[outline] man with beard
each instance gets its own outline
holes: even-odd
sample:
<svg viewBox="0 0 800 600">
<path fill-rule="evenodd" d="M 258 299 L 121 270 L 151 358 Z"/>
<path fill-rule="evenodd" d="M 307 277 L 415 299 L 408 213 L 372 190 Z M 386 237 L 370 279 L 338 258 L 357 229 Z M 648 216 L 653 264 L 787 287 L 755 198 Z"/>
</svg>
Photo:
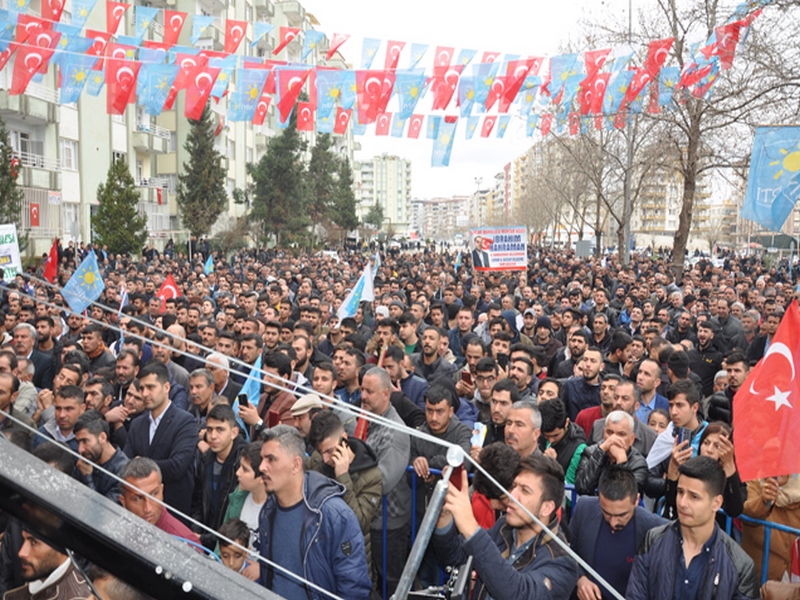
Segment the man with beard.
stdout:
<svg viewBox="0 0 800 600">
<path fill-rule="evenodd" d="M 580 364 L 582 376 L 567 380 L 563 385 L 563 400 L 569 412 L 570 419 L 574 421 L 581 410 L 600 404 L 599 385 L 601 373 L 604 365 L 602 351 L 596 347 L 591 347 L 585 351 Z"/>
<path fill-rule="evenodd" d="M 453 370 L 453 366 L 439 356 L 439 347 L 441 339 L 441 334 L 438 328 L 434 327 L 427 327 L 422 334 L 422 352 L 411 355 L 412 364 L 416 374 L 426 379 L 429 383 L 442 376 L 449 377 Z"/>
<path fill-rule="evenodd" d="M 624 595 L 634 558 L 648 531 L 654 527 L 664 524 L 665 520 L 642 507 L 638 506 L 639 495 L 636 480 L 631 471 L 614 465 L 601 475 L 598 485 L 598 497 L 582 496 L 576 506 L 570 525 L 572 534 L 571 545 L 575 552 L 622 595 Z M 579 567 L 580 575 L 577 585 L 578 598 L 609 598 L 607 591 L 599 587 L 595 579 Z"/>
<path fill-rule="evenodd" d="M 575 376 L 575 366 L 579 364 L 585 352 L 589 346 L 589 335 L 580 327 L 576 327 L 569 335 L 568 341 L 569 357 L 564 360 L 557 363 L 557 365 L 553 365 L 555 368 L 548 371 L 548 375 L 558 379 L 566 379 Z"/>
<path fill-rule="evenodd" d="M 18 554 L 21 566 L 22 579 L 27 583 L 23 586 L 5 593 L 4 600 L 32 600 L 36 598 L 46 598 L 52 600 L 70 600 L 89 597 L 92 592 L 87 582 L 70 560 L 64 548 L 49 545 L 30 531 L 22 529 L 22 545 Z"/>
<path fill-rule="evenodd" d="M 95 470 L 93 463 L 114 474 L 119 474 L 120 470 L 129 462 L 128 457 L 120 450 L 115 448 L 109 441 L 109 427 L 102 414 L 95 410 L 88 410 L 78 420 L 73 429 L 78 445 L 78 452 L 89 461 L 79 460 L 76 465 L 75 477 L 91 489 L 115 502 L 118 501 L 120 490 L 118 481 L 101 470 Z"/>
<path fill-rule="evenodd" d="M 564 473 L 556 461 L 539 453 L 521 458 L 510 493 L 515 502 L 508 500 L 506 515 L 500 518 L 490 530 L 483 530 L 474 517 L 469 492 L 466 472 L 461 472 L 462 484 L 459 490 L 454 484 L 450 486 L 432 541 L 441 565 L 459 565 L 464 563 L 469 555 L 474 557 L 473 567 L 478 573 L 473 597 L 478 599 L 511 600 L 545 597 L 568 599 L 579 577 L 576 564 L 563 548 L 551 539 L 554 534 L 563 540 L 563 535 L 559 530 L 557 511 L 563 500 L 564 488 Z M 524 513 L 516 501 L 548 527 L 549 531 L 544 530 Z"/>
</svg>

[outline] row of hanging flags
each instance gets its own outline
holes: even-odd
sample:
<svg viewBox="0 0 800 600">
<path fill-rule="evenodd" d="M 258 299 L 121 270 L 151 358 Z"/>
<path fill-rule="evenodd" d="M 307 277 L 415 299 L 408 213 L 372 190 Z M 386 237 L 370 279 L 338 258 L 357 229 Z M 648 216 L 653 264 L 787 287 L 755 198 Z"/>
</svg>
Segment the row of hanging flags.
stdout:
<svg viewBox="0 0 800 600">
<path fill-rule="evenodd" d="M 383 41 L 366 37 L 362 45 L 361 69 L 345 69 L 245 56 L 237 53 L 251 26 L 253 47 L 275 28 L 272 24 L 227 19 L 224 25 L 224 52 L 177 45 L 189 14 L 143 6 L 133 6 L 134 36 L 116 33 L 130 3 L 106 1 L 106 31 L 83 28 L 97 0 L 74 0 L 71 23 L 61 23 L 63 0 L 43 1 L 41 17 L 25 14 L 30 0 L 14 0 L 14 10 L 0 10 L 0 71 L 15 56 L 9 94 L 23 94 L 31 81 L 41 80 L 51 64 L 57 65 L 61 104 L 75 103 L 83 92 L 97 97 L 105 86 L 108 114 L 122 114 L 129 104 L 138 104 L 151 116 L 173 108 L 178 92 L 185 91 L 185 117 L 198 120 L 209 98 L 229 97 L 227 120 L 263 124 L 270 103 L 275 102 L 279 128 L 286 127 L 295 108 L 299 130 L 344 134 L 349 126 L 357 136 L 365 134 L 368 125 L 375 124 L 375 134 L 418 139 L 424 127 L 427 138 L 434 140 L 432 166 L 447 166 L 459 121 L 466 121 L 466 140 L 480 130 L 480 137 L 503 137 L 514 115 L 524 121 L 526 135 L 555 132 L 576 135 L 591 128 L 622 128 L 631 114 L 669 110 L 688 95 L 708 99 L 721 72 L 731 68 L 737 47 L 745 42 L 752 22 L 772 0 L 746 0 L 708 37 L 687 38 L 683 69 L 665 64 L 673 47 L 673 37 L 649 42 L 642 64 L 635 64 L 635 48 L 627 46 L 540 58 L 484 51 L 476 62 L 478 51 L 437 45 L 433 51 L 432 69 L 419 67 L 431 46 L 412 42 L 408 62 L 401 68 L 400 61 L 406 42 L 387 41 L 383 68 L 373 67 Z M 327 37 L 322 32 L 281 26 L 273 58 L 300 35 L 303 40 L 302 61 Z M 192 44 L 208 35 L 214 16 L 192 15 Z M 351 36 L 333 33 L 324 62 L 328 62 Z M 163 41 L 144 40 L 147 31 L 159 18 L 163 29 Z M 421 114 L 418 102 L 428 94 L 432 110 L 447 114 Z M 298 102 L 299 94 L 306 88 L 309 101 Z M 389 101 L 396 97 L 395 111 L 389 113 Z"/>
</svg>

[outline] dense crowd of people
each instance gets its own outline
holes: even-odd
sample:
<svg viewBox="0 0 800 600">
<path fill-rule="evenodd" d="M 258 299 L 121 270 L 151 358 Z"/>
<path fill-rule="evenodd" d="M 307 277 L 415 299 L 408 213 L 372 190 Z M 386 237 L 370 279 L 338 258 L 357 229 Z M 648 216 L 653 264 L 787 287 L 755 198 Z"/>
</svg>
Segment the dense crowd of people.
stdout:
<svg viewBox="0 0 800 600">
<path fill-rule="evenodd" d="M 451 248 L 299 254 L 277 249 L 239 252 L 230 259 L 211 255 L 208 244 L 196 242 L 191 260 L 174 245 L 164 254 L 149 246 L 138 261 L 83 244 L 61 247 L 58 283 L 21 275 L 0 287 L 0 429 L 7 439 L 156 527 L 216 552 L 223 564 L 287 599 L 324 597 L 317 587 L 349 600 L 394 593 L 410 552 L 412 522 L 419 526 L 451 446 L 458 446 L 469 459 L 454 475 L 415 583 L 420 588 L 440 584 L 441 567 L 474 561 L 473 599 L 612 598 L 606 584 L 627 598 L 757 598 L 764 527 L 739 523 L 726 535 L 725 517 L 748 516 L 796 527 L 800 521 L 800 481 L 796 473 L 742 483 L 734 461 L 733 398 L 769 345 L 795 292 L 796 273 L 786 261 L 768 269 L 758 257 L 695 258 L 676 279 L 668 256 L 639 254 L 625 267 L 614 256 L 579 258 L 569 251 L 531 246 L 527 271 L 482 272 Z M 73 564 L 64 548 L 49 546 L 24 524 L 4 514 L 0 582 L 4 598 L 89 598 L 87 574 Z M 106 290 L 84 316 L 70 311 L 60 290 L 89 251 L 97 254 Z M 767 567 L 770 581 L 790 578 L 794 535 L 773 531 Z M 338 313 L 368 261 L 373 261 L 375 299 L 361 301 L 353 316 Z M 127 589 L 102 598 L 139 598 L 131 587 L 95 567 L 95 588 Z M 158 292 L 168 273 L 177 281 L 180 296 L 163 299 Z M 76 460 L 61 449 L 65 444 L 83 458 Z"/>
</svg>

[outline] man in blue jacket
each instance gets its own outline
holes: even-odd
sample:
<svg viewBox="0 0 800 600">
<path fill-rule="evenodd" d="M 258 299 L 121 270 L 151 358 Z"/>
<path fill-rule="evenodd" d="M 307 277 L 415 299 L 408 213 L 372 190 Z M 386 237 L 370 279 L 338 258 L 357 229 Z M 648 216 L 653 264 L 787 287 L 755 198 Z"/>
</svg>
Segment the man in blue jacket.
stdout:
<svg viewBox="0 0 800 600">
<path fill-rule="evenodd" d="M 584 496 L 577 503 L 570 525 L 572 549 L 583 559 L 609 584 L 621 594 L 625 593 L 636 552 L 650 529 L 665 524 L 666 520 L 637 505 L 639 498 L 637 483 L 632 471 L 615 465 L 601 473 L 598 485 L 598 497 Z M 579 567 L 580 575 L 577 584 L 578 599 L 609 599 L 613 597 L 608 590 Z"/>
<path fill-rule="evenodd" d="M 372 586 L 367 567 L 364 539 L 356 516 L 343 499 L 345 486 L 318 473 L 304 471 L 305 441 L 295 428 L 284 424 L 265 430 L 260 471 L 269 495 L 259 515 L 259 554 L 299 577 L 293 577 L 262 562 L 259 583 L 287 600 L 321 600 L 328 596 L 308 585 L 307 581 L 342 598 L 357 600 L 369 598 Z"/>
<path fill-rule="evenodd" d="M 533 598 L 568 599 L 576 584 L 578 577 L 577 565 L 565 549 L 553 540 L 553 534 L 565 542 L 564 535 L 560 531 L 556 512 L 564 497 L 564 471 L 554 459 L 538 453 L 521 458 L 510 495 L 548 527 L 549 531 L 542 528 L 512 500 L 508 500 L 506 516 L 499 519 L 490 530 L 481 529 L 473 514 L 467 487 L 467 475 L 463 471 L 460 491 L 451 483 L 433 539 L 437 560 L 444 565 L 462 565 L 471 554 L 478 579 L 475 584 L 474 600 L 514 600 Z"/>
<path fill-rule="evenodd" d="M 740 600 L 759 597 L 758 583 L 753 561 L 716 523 L 715 517 L 722 504 L 726 478 L 723 470 L 717 461 L 707 457 L 695 456 L 680 465 L 677 492 L 678 520 L 650 530 L 634 562 L 625 597 L 637 600 L 670 600 L 675 597 L 684 600 L 710 600 L 714 598 Z"/>
</svg>

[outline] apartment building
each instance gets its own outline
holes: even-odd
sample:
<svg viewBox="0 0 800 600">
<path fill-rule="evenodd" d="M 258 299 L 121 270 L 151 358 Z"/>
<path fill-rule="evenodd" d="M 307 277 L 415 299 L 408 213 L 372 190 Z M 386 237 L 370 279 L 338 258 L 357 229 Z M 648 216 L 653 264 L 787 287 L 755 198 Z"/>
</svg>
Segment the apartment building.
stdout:
<svg viewBox="0 0 800 600">
<path fill-rule="evenodd" d="M 60 104 L 56 68 L 52 66 L 40 82 L 32 81 L 24 95 L 8 95 L 13 69 L 13 58 L 0 74 L 0 115 L 5 120 L 12 145 L 21 162 L 19 181 L 24 197 L 19 227 L 30 232 L 31 253 L 47 252 L 54 237 L 85 242 L 92 240 L 92 217 L 97 209 L 97 186 L 105 181 L 112 158 L 125 157 L 140 193 L 139 212 L 147 215 L 150 240 L 160 247 L 171 237 L 180 242 L 189 235 L 182 226 L 176 200 L 178 175 L 189 158 L 183 147 L 190 127 L 184 116 L 183 92 L 179 94 L 173 109 L 151 118 L 140 106 L 130 105 L 123 116 L 107 115 L 105 89 L 96 98 L 84 92 L 76 104 Z M 148 6 L 217 17 L 195 46 L 220 51 L 224 49 L 225 19 L 270 22 L 276 27 L 252 48 L 250 30 L 237 54 L 300 62 L 305 30 L 318 28 L 319 22 L 298 1 L 240 0 L 149 0 Z M 227 121 L 228 97 L 209 101 L 216 127 L 215 147 L 222 154 L 230 205 L 215 227 L 222 230 L 247 209 L 233 202 L 233 189 L 247 187 L 246 164 L 258 161 L 265 152 L 269 138 L 277 135 L 275 106 L 271 105 L 263 126 Z M 281 26 L 298 27 L 303 31 L 277 56 L 273 56 Z M 98 1 L 86 24 L 86 28 L 106 30 L 106 2 Z M 335 136 L 335 151 L 352 161 L 354 146 L 349 129 L 345 136 Z M 310 65 L 322 64 L 330 43 L 325 37 L 303 62 Z M 117 33 L 134 35 L 134 11 L 132 7 L 125 15 Z M 160 15 L 145 34 L 145 38 L 161 42 L 164 31 Z M 189 17 L 177 43 L 191 47 L 192 25 Z M 348 67 L 338 52 L 327 65 L 341 68 Z M 71 22 L 71 0 L 67 0 L 62 22 Z M 38 14 L 41 0 L 32 0 L 29 13 Z M 303 133 L 313 145 L 315 132 Z"/>
<path fill-rule="evenodd" d="M 412 230 L 411 225 L 412 213 L 411 186 L 412 178 L 411 161 L 397 156 L 382 154 L 369 160 L 357 162 L 354 166 L 354 178 L 358 217 L 362 222 L 376 202 L 382 207 L 384 219 L 382 230 L 393 235 L 406 235 Z"/>
</svg>

